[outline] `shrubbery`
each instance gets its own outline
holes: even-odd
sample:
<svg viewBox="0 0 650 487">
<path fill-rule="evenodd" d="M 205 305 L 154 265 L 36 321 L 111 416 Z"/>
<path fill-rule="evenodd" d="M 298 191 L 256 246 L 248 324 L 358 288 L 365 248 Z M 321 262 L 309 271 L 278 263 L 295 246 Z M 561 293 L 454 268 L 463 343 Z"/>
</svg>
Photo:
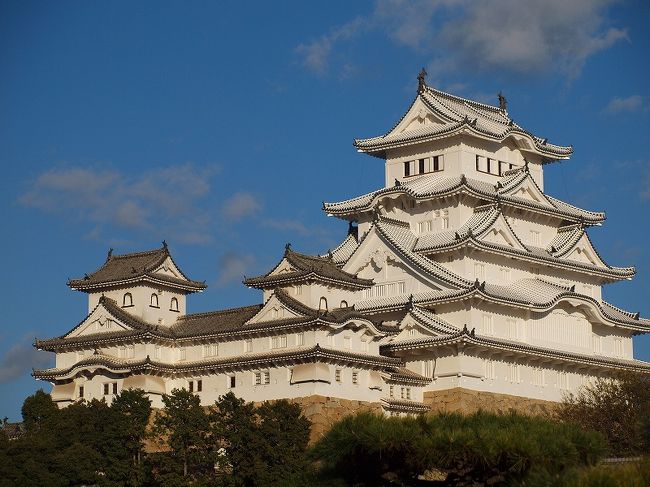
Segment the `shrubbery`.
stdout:
<svg viewBox="0 0 650 487">
<path fill-rule="evenodd" d="M 480 412 L 472 415 L 444 414 L 410 418 L 391 418 L 366 413 L 349 417 L 336 424 L 314 447 L 312 454 L 323 465 L 325 474 L 335 472 L 351 484 L 372 486 L 381 485 L 416 485 L 419 477 L 445 479 L 448 485 L 474 485 L 493 484 L 522 480 L 533 471 L 541 471 L 550 476 L 556 476 L 573 467 L 594 464 L 606 452 L 606 446 L 600 434 L 583 431 L 571 425 L 534 417 L 515 415 L 498 415 Z"/>
</svg>

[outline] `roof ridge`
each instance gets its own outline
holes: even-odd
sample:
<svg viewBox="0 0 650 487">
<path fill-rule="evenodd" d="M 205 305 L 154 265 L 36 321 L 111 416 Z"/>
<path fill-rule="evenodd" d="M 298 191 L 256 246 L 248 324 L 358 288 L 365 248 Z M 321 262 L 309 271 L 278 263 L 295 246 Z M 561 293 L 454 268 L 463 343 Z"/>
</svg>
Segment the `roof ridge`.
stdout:
<svg viewBox="0 0 650 487">
<path fill-rule="evenodd" d="M 253 305 L 240 306 L 242 307 L 227 308 L 222 310 L 218 310 L 210 311 L 188 314 L 178 317 L 176 321 L 185 320 L 191 318 L 208 316 L 230 314 L 235 313 L 244 310 L 252 309 L 256 307 L 260 308 L 264 305 L 260 304 L 251 304 Z"/>
</svg>

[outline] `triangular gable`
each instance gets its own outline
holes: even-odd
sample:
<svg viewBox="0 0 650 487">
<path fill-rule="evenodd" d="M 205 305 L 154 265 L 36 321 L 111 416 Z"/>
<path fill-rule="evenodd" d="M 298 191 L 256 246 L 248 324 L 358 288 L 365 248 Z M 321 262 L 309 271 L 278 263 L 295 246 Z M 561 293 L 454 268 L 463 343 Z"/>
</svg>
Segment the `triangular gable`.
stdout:
<svg viewBox="0 0 650 487">
<path fill-rule="evenodd" d="M 276 267 L 268 274 L 269 276 L 276 275 L 297 271 L 297 269 L 288 261 L 285 256 Z"/>
<path fill-rule="evenodd" d="M 278 320 L 282 320 L 296 318 L 308 318 L 308 316 L 291 308 L 285 304 L 274 294 L 273 294 L 256 314 L 245 323 L 250 324 L 261 322 L 266 322 Z"/>
<path fill-rule="evenodd" d="M 155 274 L 160 274 L 171 277 L 179 279 L 186 279 L 184 275 L 176 265 L 172 259 L 168 256 L 161 265 L 156 268 L 153 272 Z"/>
<path fill-rule="evenodd" d="M 422 100 L 419 96 L 418 96 L 407 112 L 400 121 L 386 136 L 408 132 L 420 129 L 427 125 L 442 125 L 448 123 L 432 111 Z"/>
<path fill-rule="evenodd" d="M 529 173 L 517 184 L 499 192 L 499 195 L 515 197 L 553 208 L 555 208 L 548 200 L 529 174 Z"/>
<path fill-rule="evenodd" d="M 528 251 L 521 242 L 505 219 L 502 213 L 499 214 L 491 225 L 482 231 L 477 239 L 483 241 L 524 251 Z"/>
<path fill-rule="evenodd" d="M 583 234 L 581 238 L 573 245 L 572 250 L 565 251 L 563 258 L 570 260 L 595 266 L 608 268 L 607 264 L 600 258 L 586 234 Z"/>
<path fill-rule="evenodd" d="M 80 323 L 72 330 L 65 335 L 64 338 L 70 338 L 101 333 L 105 333 L 129 330 L 133 330 L 133 328 L 125 324 L 119 320 L 100 302 L 96 308 Z"/>
<path fill-rule="evenodd" d="M 411 340 L 429 337 L 440 336 L 442 333 L 437 333 L 433 330 L 425 326 L 410 313 L 407 313 L 400 323 L 400 332 L 395 336 L 391 338 L 391 341 L 396 341 Z"/>
<path fill-rule="evenodd" d="M 374 280 L 376 286 L 380 286 L 387 281 L 392 281 L 387 276 L 387 266 L 399 267 L 419 282 L 423 290 L 431 290 L 448 289 L 449 285 L 438 279 L 429 272 L 425 271 L 402 257 L 399 252 L 389 246 L 373 225 L 364 239 L 342 269 L 361 278 Z M 414 254 L 415 258 L 424 258 Z M 399 295 L 399 289 L 393 290 Z"/>
</svg>

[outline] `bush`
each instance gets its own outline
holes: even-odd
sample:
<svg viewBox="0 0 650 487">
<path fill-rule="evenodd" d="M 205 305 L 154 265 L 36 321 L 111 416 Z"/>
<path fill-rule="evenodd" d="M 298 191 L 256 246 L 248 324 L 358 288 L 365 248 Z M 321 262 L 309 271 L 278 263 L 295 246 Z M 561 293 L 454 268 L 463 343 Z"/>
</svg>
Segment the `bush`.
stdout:
<svg viewBox="0 0 650 487">
<path fill-rule="evenodd" d="M 557 418 L 580 425 L 583 429 L 599 431 L 606 438 L 612 454 L 618 456 L 632 456 L 650 452 L 650 378 L 646 375 L 631 373 L 621 373 L 614 379 L 600 379 L 593 384 L 580 389 L 577 394 L 567 396 L 557 411 Z"/>
<path fill-rule="evenodd" d="M 449 485 L 471 485 L 475 483 L 500 483 L 522 480 L 534 469 L 552 475 L 557 475 L 573 467 L 594 464 L 606 451 L 605 442 L 599 434 L 582 430 L 571 425 L 541 418 L 516 415 L 499 415 L 480 412 L 469 416 L 457 414 L 443 414 L 412 418 L 389 418 L 368 413 L 348 417 L 335 425 L 313 448 L 312 457 L 323 464 L 324 472 L 336 472 L 352 484 L 365 485 L 415 485 L 422 474 L 446 480 Z"/>
</svg>

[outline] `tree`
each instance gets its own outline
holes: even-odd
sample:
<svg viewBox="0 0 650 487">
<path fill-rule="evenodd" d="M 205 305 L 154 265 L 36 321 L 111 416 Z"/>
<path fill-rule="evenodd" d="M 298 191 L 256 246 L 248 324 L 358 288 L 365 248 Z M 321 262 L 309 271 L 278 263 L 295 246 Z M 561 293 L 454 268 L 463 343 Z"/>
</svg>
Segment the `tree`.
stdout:
<svg viewBox="0 0 650 487">
<path fill-rule="evenodd" d="M 151 411 L 151 401 L 142 389 L 125 389 L 113 401 L 111 407 L 118 415 L 125 437 L 126 447 L 132 455 L 134 465 L 139 465 L 141 461 L 141 455 L 147 427 Z"/>
<path fill-rule="evenodd" d="M 23 420 L 25 427 L 28 431 L 33 431 L 49 421 L 58 413 L 58 407 L 52 400 L 50 395 L 45 393 L 41 388 L 32 395 L 26 398 L 21 409 Z"/>
<path fill-rule="evenodd" d="M 222 453 L 217 459 L 221 470 L 229 470 L 229 479 L 232 484 L 238 486 L 274 486 L 287 485 L 287 480 L 298 475 L 306 468 L 306 453 L 310 427 L 309 421 L 302 415 L 300 407 L 285 400 L 263 403 L 259 408 L 238 398 L 231 391 L 217 400 L 211 410 L 210 416 L 212 439 L 215 449 Z"/>
<path fill-rule="evenodd" d="M 636 455 L 650 452 L 650 376 L 634 373 L 620 373 L 613 379 L 600 379 L 593 383 L 566 397 L 556 412 L 558 418 L 565 421 L 576 423 L 585 429 L 598 431 L 604 435 L 608 442 L 612 454 L 620 456 Z"/>
<path fill-rule="evenodd" d="M 174 389 L 170 395 L 165 394 L 162 398 L 164 410 L 157 415 L 154 424 L 154 430 L 160 441 L 168 445 L 174 455 L 181 459 L 183 470 L 183 477 L 188 476 L 189 470 L 192 465 L 200 466 L 206 455 L 206 438 L 208 427 L 208 418 L 200 404 L 200 400 L 198 396 L 191 393 L 184 389 Z"/>
</svg>

